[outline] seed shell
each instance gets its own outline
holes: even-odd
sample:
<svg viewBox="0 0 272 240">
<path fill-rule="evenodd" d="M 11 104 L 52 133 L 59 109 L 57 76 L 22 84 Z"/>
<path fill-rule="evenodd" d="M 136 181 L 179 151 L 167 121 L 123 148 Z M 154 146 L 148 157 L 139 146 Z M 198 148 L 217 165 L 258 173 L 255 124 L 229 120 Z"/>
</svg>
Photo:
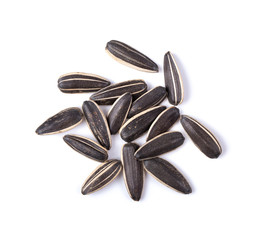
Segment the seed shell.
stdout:
<svg viewBox="0 0 272 240">
<path fill-rule="evenodd" d="M 184 139 L 183 135 L 179 132 L 167 132 L 159 135 L 153 138 L 140 147 L 135 153 L 135 157 L 140 160 L 143 160 L 155 157 L 165 153 L 173 150 L 178 147 L 182 145 L 184 141 Z"/>
<path fill-rule="evenodd" d="M 132 97 L 130 93 L 126 93 L 124 94 L 118 98 L 112 106 L 108 113 L 107 119 L 111 134 L 116 134 L 124 123 L 127 117 L 127 115 L 130 109 L 132 101 Z"/>
<path fill-rule="evenodd" d="M 147 160 L 143 161 L 144 167 L 147 172 L 160 182 L 168 187 L 185 194 L 188 194 L 192 192 L 192 190 L 189 184 L 183 175 L 171 164 L 167 161 L 163 159 L 157 157 Z"/>
<path fill-rule="evenodd" d="M 84 101 L 82 108 L 83 110 L 84 115 L 91 130 L 93 134 L 102 146 L 109 150 L 111 147 L 111 137 L 110 132 L 107 121 L 103 113 L 99 107 L 95 102 L 90 100 L 91 101 Z"/>
<path fill-rule="evenodd" d="M 109 105 L 113 104 L 116 99 L 122 95 L 127 92 L 131 93 L 134 99 L 140 96 L 147 91 L 147 87 L 146 83 L 142 80 L 128 80 L 130 81 L 126 81 L 110 85 L 104 88 L 93 94 L 90 98 L 90 99 L 94 101 L 100 105 Z"/>
<path fill-rule="evenodd" d="M 94 192 L 104 187 L 111 182 L 117 177 L 120 172 L 122 168 L 122 163 L 118 160 L 107 160 L 107 161 L 97 167 L 91 174 L 87 179 L 83 185 L 81 191 L 83 195 L 86 195 Z"/>
<path fill-rule="evenodd" d="M 161 85 L 150 90 L 134 101 L 129 112 L 128 117 L 130 118 L 143 111 L 151 107 L 157 106 L 158 105 L 165 99 L 166 95 L 166 89 L 163 87 Z"/>
<path fill-rule="evenodd" d="M 161 112 L 167 108 L 164 106 L 157 106 L 152 108 L 151 108 L 144 111 L 136 115 L 130 119 L 121 127 L 120 131 L 120 135 L 123 140 L 127 142 L 130 142 L 136 139 L 146 132 L 152 123 Z"/>
<path fill-rule="evenodd" d="M 183 90 L 183 84 L 180 72 L 178 68 L 175 60 L 173 56 L 170 52 L 167 52 L 164 57 L 164 71 L 165 83 L 166 89 L 168 93 L 168 98 L 169 102 L 173 105 L 177 105 L 181 103 L 183 100 L 183 95 L 184 97 Z"/>
<path fill-rule="evenodd" d="M 186 115 L 182 115 L 181 118 L 181 123 L 184 129 L 197 147 L 208 157 L 211 158 L 218 158 L 222 151 L 222 149 L 218 141 L 212 133 L 206 128 L 193 118 Z"/>
<path fill-rule="evenodd" d="M 78 125 L 83 120 L 83 116 L 82 112 L 79 108 L 73 107 L 72 108 L 68 108 L 61 111 L 48 119 L 36 129 L 36 133 L 39 135 L 45 135 L 58 133 L 62 132 L 67 131 Z"/>
<path fill-rule="evenodd" d="M 126 143 L 128 144 L 124 144 L 122 150 L 121 155 L 121 159 L 123 166 L 123 175 L 126 187 L 128 192 L 130 196 L 133 200 L 138 201 L 140 200 L 143 188 L 144 180 L 144 175 L 143 166 L 142 162 L 138 161 L 134 156 L 135 151 L 137 150 L 139 146 L 137 144 L 133 143 Z"/>
<path fill-rule="evenodd" d="M 180 118 L 180 113 L 178 108 L 174 107 L 170 107 L 166 109 L 155 119 L 155 120 L 150 127 L 148 132 L 147 135 L 148 135 L 146 141 L 148 141 L 153 138 L 160 134 L 165 132 L 169 130 L 174 123 Z"/>
<path fill-rule="evenodd" d="M 83 155 L 99 162 L 104 162 L 106 159 L 107 161 L 108 155 L 107 150 L 101 146 L 97 143 L 87 138 L 81 136 L 73 135 L 65 135 L 63 138 L 64 141 L 73 149 Z"/>
<path fill-rule="evenodd" d="M 159 72 L 158 67 L 156 63 L 146 56 L 133 48 L 119 41 L 113 40 L 109 42 L 108 42 L 106 46 L 106 52 L 114 59 L 120 63 L 128 66 L 141 71 L 150 72 Z"/>
<path fill-rule="evenodd" d="M 97 91 L 111 84 L 110 83 L 110 82 L 104 78 L 100 76 L 92 74 L 85 73 L 79 72 L 72 72 L 74 73 L 70 73 L 62 75 L 58 80 L 58 87 L 62 92 L 67 93 L 77 93 L 92 92 Z"/>
</svg>

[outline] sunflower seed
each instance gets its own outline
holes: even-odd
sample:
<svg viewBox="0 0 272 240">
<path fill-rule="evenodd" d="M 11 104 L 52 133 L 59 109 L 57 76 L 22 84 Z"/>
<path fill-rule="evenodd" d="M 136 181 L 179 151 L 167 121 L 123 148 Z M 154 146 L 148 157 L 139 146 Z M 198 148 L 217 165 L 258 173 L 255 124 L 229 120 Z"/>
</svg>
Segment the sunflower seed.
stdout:
<svg viewBox="0 0 272 240">
<path fill-rule="evenodd" d="M 158 106 L 146 110 L 136 115 L 130 119 L 121 127 L 120 131 L 120 135 L 123 140 L 127 142 L 130 142 L 136 139 L 141 136 L 144 132 L 146 132 L 154 120 L 162 111 L 166 109 L 166 107 L 164 106 Z"/>
<path fill-rule="evenodd" d="M 82 108 L 86 119 L 89 126 L 93 134 L 102 146 L 109 150 L 111 147 L 111 137 L 107 121 L 103 113 L 99 107 L 95 102 L 90 100 L 91 101 L 84 101 Z"/>
<path fill-rule="evenodd" d="M 169 130 L 170 128 L 180 117 L 179 109 L 175 107 L 169 107 L 160 114 L 151 125 L 147 134 L 148 135 L 146 141 L 148 141 L 156 136 Z"/>
<path fill-rule="evenodd" d="M 36 133 L 39 135 L 45 135 L 58 133 L 62 132 L 67 131 L 78 125 L 82 121 L 83 117 L 83 115 L 80 109 L 75 107 L 71 107 L 61 111 L 48 119 L 36 129 Z"/>
<path fill-rule="evenodd" d="M 153 138 L 140 147 L 135 153 L 135 157 L 140 160 L 144 160 L 150 158 L 155 157 L 170 151 L 182 145 L 184 141 L 184 137 L 183 136 L 180 132 L 167 132 L 159 135 Z"/>
<path fill-rule="evenodd" d="M 58 80 L 58 86 L 60 90 L 61 91 L 65 93 L 77 93 L 92 92 L 97 91 L 111 84 L 110 83 L 110 82 L 104 78 L 101 77 L 97 75 L 78 72 L 73 72 L 75 73 L 70 73 L 62 75 Z"/>
<path fill-rule="evenodd" d="M 96 168 L 87 179 L 83 185 L 81 191 L 83 195 L 86 195 L 94 192 L 104 187 L 111 182 L 117 177 L 120 172 L 122 168 L 122 163 L 118 160 L 108 160 Z"/>
<path fill-rule="evenodd" d="M 174 58 L 173 55 L 169 52 L 167 52 L 164 57 L 164 71 L 165 83 L 166 89 L 168 93 L 168 98 L 169 102 L 173 105 L 177 105 L 181 103 L 183 100 L 183 95 L 184 97 L 183 90 L 183 85 L 181 75 Z"/>
<path fill-rule="evenodd" d="M 111 134 L 116 134 L 125 121 L 127 117 L 127 115 L 131 106 L 132 100 L 131 94 L 130 93 L 126 93 L 124 94 L 118 98 L 112 106 L 108 113 L 108 114 L 107 118 Z"/>
<path fill-rule="evenodd" d="M 181 192 L 185 194 L 188 194 L 192 192 L 192 190 L 189 184 L 182 174 L 171 164 L 167 161 L 163 159 L 159 158 L 153 158 L 142 162 L 144 162 L 144 169 L 149 173 L 156 179 L 163 184 L 179 192 Z"/>
<path fill-rule="evenodd" d="M 134 101 L 129 112 L 128 117 L 129 118 L 130 118 L 139 113 L 151 107 L 159 105 L 164 99 L 166 96 L 166 91 L 164 87 L 159 86 L 150 90 Z"/>
<path fill-rule="evenodd" d="M 75 135 L 65 135 L 63 138 L 64 141 L 72 148 L 76 151 L 85 156 L 92 159 L 101 162 L 105 162 L 103 161 L 107 160 L 108 156 L 107 150 L 101 146 L 97 143 L 87 138 Z"/>
<path fill-rule="evenodd" d="M 128 80 L 130 81 L 126 81 L 110 85 L 104 88 L 93 94 L 90 98 L 92 100 L 96 102 L 101 105 L 109 105 L 113 103 L 116 99 L 122 95 L 127 92 L 131 93 L 134 99 L 146 92 L 147 87 L 146 83 L 142 80 Z"/>
<path fill-rule="evenodd" d="M 143 164 L 134 157 L 135 152 L 139 146 L 137 144 L 133 143 L 126 143 L 128 144 L 124 144 L 122 150 L 121 155 L 121 159 L 123 166 L 123 175 L 127 190 L 131 198 L 136 201 L 139 201 L 141 196 L 143 187 L 144 179 Z"/>
<path fill-rule="evenodd" d="M 182 115 L 181 118 L 181 123 L 183 127 L 196 146 L 208 157 L 211 158 L 218 158 L 222 151 L 222 149 L 218 141 L 212 133 L 197 121 L 194 119 L 186 115 Z"/>
<path fill-rule="evenodd" d="M 141 71 L 150 72 L 158 72 L 158 67 L 156 63 L 155 63 L 149 58 L 143 54 L 131 47 L 119 41 L 113 40 L 109 42 L 108 42 L 106 46 L 106 52 L 114 59 L 122 64 L 123 64 Z"/>
</svg>

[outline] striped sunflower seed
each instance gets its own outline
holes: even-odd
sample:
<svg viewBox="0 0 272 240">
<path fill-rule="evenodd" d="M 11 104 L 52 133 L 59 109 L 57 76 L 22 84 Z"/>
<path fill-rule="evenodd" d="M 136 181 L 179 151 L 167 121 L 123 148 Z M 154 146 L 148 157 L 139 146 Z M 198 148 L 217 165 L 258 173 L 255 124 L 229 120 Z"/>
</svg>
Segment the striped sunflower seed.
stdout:
<svg viewBox="0 0 272 240">
<path fill-rule="evenodd" d="M 158 158 L 154 158 L 144 161 L 143 160 L 144 167 L 147 172 L 160 182 L 168 187 L 185 194 L 188 194 L 192 192 L 192 190 L 189 184 L 183 175 L 171 164 L 167 161 L 163 159 L 156 157 Z"/>
<path fill-rule="evenodd" d="M 99 162 L 104 162 L 106 159 L 107 161 L 108 155 L 107 150 L 101 146 L 97 143 L 87 138 L 81 136 L 73 135 L 65 135 L 63 138 L 64 141 L 73 149 L 83 155 Z"/>
<path fill-rule="evenodd" d="M 183 135 L 179 132 L 167 132 L 159 135 L 153 138 L 140 147 L 135 153 L 135 157 L 140 160 L 143 160 L 155 157 L 165 153 L 173 150 L 178 147 L 182 145 L 184 141 L 184 139 Z"/>
<path fill-rule="evenodd" d="M 113 40 L 109 42 L 108 42 L 106 46 L 106 52 L 114 59 L 122 64 L 123 64 L 138 70 L 148 72 L 158 72 L 158 67 L 156 63 L 155 63 L 149 58 L 143 54 L 131 47 L 119 41 Z"/>
<path fill-rule="evenodd" d="M 126 187 L 128 192 L 130 196 L 133 200 L 138 201 L 140 200 L 143 188 L 144 181 L 144 177 L 143 164 L 134 157 L 135 152 L 139 146 L 137 144 L 133 143 L 126 143 L 128 144 L 124 144 L 122 150 L 121 155 L 121 159 L 123 166 L 123 175 Z"/>
<path fill-rule="evenodd" d="M 78 125 L 83 120 L 83 116 L 82 112 L 79 108 L 73 107 L 61 111 L 48 119 L 36 129 L 36 133 L 39 135 L 45 135 L 58 133 L 62 132 L 67 131 Z"/>
<path fill-rule="evenodd" d="M 151 108 L 144 111 L 136 115 L 130 119 L 121 127 L 120 131 L 120 135 L 123 140 L 127 142 L 130 142 L 136 139 L 146 132 L 154 120 L 162 111 L 166 109 L 166 107 L 164 106 L 158 106 Z"/>
<path fill-rule="evenodd" d="M 108 114 L 107 118 L 111 134 L 116 134 L 124 123 L 127 117 L 127 115 L 131 106 L 132 101 L 132 97 L 130 93 L 125 93 L 116 100 L 109 111 Z"/>
<path fill-rule="evenodd" d="M 170 52 L 167 52 L 164 57 L 164 71 L 165 83 L 166 89 L 168 93 L 168 98 L 169 102 L 173 105 L 177 105 L 181 103 L 183 100 L 183 95 L 184 97 L 183 90 L 183 84 L 180 72 L 173 56 Z"/>
<path fill-rule="evenodd" d="M 109 150 L 111 147 L 111 137 L 110 132 L 107 121 L 103 113 L 99 107 L 95 102 L 90 100 L 91 101 L 84 101 L 82 108 L 83 110 L 84 115 L 91 130 L 93 134 L 102 146 Z"/>
<path fill-rule="evenodd" d="M 143 111 L 151 107 L 157 106 L 158 105 L 165 99 L 166 95 L 166 89 L 163 87 L 159 86 L 150 90 L 134 101 L 129 112 L 128 117 L 130 118 Z"/>
<path fill-rule="evenodd" d="M 147 135 L 148 135 L 146 141 L 148 141 L 153 138 L 160 134 L 165 132 L 169 130 L 174 123 L 180 118 L 180 113 L 178 108 L 174 107 L 170 107 L 163 111 L 155 120 L 150 127 L 148 132 Z"/>
<path fill-rule="evenodd" d="M 211 158 L 218 158 L 222 151 L 222 149 L 218 141 L 212 133 L 197 121 L 194 119 L 186 115 L 182 115 L 181 118 L 181 123 L 184 129 L 197 147 L 208 157 Z"/>
<path fill-rule="evenodd" d="M 70 73 L 62 75 L 58 80 L 58 87 L 62 92 L 67 93 L 77 93 L 92 92 L 97 91 L 111 84 L 110 83 L 110 82 L 104 78 L 100 76 L 92 74 L 85 73 L 79 72 L 72 72 L 74 73 Z"/>
<path fill-rule="evenodd" d="M 104 88 L 93 94 L 90 98 L 92 100 L 96 102 L 100 105 L 109 105 L 113 104 L 116 99 L 122 95 L 127 92 L 131 93 L 133 98 L 135 99 L 145 93 L 147 89 L 147 87 L 146 83 L 142 80 L 128 80 L 130 81 L 126 81 L 110 85 Z"/>
<path fill-rule="evenodd" d="M 117 177 L 120 172 L 122 168 L 122 165 L 120 161 L 115 159 L 113 160 L 108 160 L 96 168 L 87 179 L 83 185 L 81 191 L 83 195 L 86 195 L 94 192 L 104 187 L 111 182 Z"/>
</svg>

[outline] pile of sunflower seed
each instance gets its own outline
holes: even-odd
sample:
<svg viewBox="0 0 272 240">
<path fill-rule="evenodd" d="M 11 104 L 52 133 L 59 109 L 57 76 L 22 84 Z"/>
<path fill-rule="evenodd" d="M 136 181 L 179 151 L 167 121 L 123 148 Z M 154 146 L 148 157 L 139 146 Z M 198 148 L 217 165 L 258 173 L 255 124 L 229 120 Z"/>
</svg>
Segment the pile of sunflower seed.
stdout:
<svg viewBox="0 0 272 240">
<path fill-rule="evenodd" d="M 83 103 L 82 109 L 73 107 L 64 110 L 49 118 L 37 128 L 36 133 L 42 135 L 64 132 L 78 125 L 85 117 L 90 129 L 98 142 L 76 135 L 66 135 L 62 138 L 71 148 L 85 156 L 102 163 L 92 172 L 83 185 L 81 191 L 84 195 L 92 193 L 102 188 L 115 179 L 122 169 L 125 183 L 130 197 L 136 201 L 140 200 L 143 187 L 145 170 L 163 184 L 179 192 L 190 194 L 192 190 L 188 182 L 180 172 L 171 164 L 158 156 L 175 149 L 183 144 L 184 138 L 180 132 L 174 131 L 168 131 L 174 123 L 180 120 L 182 126 L 197 147 L 209 158 L 218 158 L 222 151 L 218 141 L 210 131 L 193 118 L 186 115 L 180 115 L 179 109 L 174 107 L 183 101 L 183 87 L 181 75 L 173 55 L 168 51 L 164 57 L 164 66 L 165 87 L 159 86 L 147 91 L 147 84 L 142 80 L 133 80 L 112 84 L 107 80 L 97 75 L 77 72 L 62 75 L 58 80 L 58 88 L 65 93 L 82 93 L 97 91 L 89 99 Z M 158 72 L 158 66 L 148 57 L 131 47 L 121 42 L 113 40 L 106 44 L 106 52 L 113 58 L 119 62 L 142 71 L 151 72 Z M 127 142 L 121 149 L 121 161 L 116 159 L 108 160 L 108 151 L 111 147 L 111 134 L 119 132 L 122 139 Z M 147 132 L 146 143 L 140 146 L 132 142 L 143 134 Z M 112 105 L 106 118 L 98 105 Z M 167 108 L 159 105 L 167 96 L 169 103 L 175 106 Z"/>
</svg>

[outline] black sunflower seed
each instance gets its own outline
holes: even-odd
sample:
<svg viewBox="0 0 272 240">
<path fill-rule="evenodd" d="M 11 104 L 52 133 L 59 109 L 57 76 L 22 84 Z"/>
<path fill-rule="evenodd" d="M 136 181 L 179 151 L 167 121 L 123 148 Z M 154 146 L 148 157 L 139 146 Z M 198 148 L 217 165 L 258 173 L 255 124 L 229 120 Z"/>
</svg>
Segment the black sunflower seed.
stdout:
<svg viewBox="0 0 272 240">
<path fill-rule="evenodd" d="M 169 52 L 167 52 L 164 57 L 164 71 L 165 83 L 166 89 L 168 93 L 168 98 L 169 102 L 173 105 L 177 105 L 181 103 L 183 100 L 183 85 L 181 75 L 178 68 L 174 58 L 172 54 Z"/>
<path fill-rule="evenodd" d="M 181 192 L 185 194 L 188 194 L 192 192 L 192 190 L 189 184 L 182 174 L 171 164 L 167 161 L 163 159 L 157 157 L 147 160 L 143 161 L 144 166 L 145 170 L 149 173 L 156 179 L 163 184 L 179 192 Z"/>
<path fill-rule="evenodd" d="M 127 92 L 131 93 L 133 98 L 135 99 L 145 93 L 147 89 L 147 87 L 146 83 L 142 80 L 128 80 L 130 81 L 126 81 L 110 85 L 104 88 L 93 94 L 90 98 L 92 100 L 101 105 L 111 105 L 116 99 L 122 95 Z"/>
<path fill-rule="evenodd" d="M 169 130 L 172 125 L 180 118 L 180 113 L 178 108 L 174 107 L 170 107 L 163 111 L 155 120 L 150 127 L 148 132 L 146 141 L 148 141 L 156 136 Z"/>
<path fill-rule="evenodd" d="M 76 126 L 82 121 L 83 117 L 82 111 L 79 108 L 73 107 L 61 111 L 48 119 L 36 129 L 36 133 L 39 135 L 45 135 L 58 133 L 70 130 L 71 129 Z"/>
<path fill-rule="evenodd" d="M 208 157 L 211 158 L 218 158 L 222 151 L 222 149 L 218 141 L 211 132 L 202 125 L 199 122 L 189 116 L 183 115 L 181 117 L 181 123 L 183 127 L 196 146 Z"/>
<path fill-rule="evenodd" d="M 101 162 L 105 162 L 103 161 L 107 160 L 108 156 L 107 150 L 101 146 L 97 143 L 87 138 L 81 136 L 73 135 L 65 135 L 63 138 L 64 141 L 72 148 L 76 151 L 85 156 L 92 159 Z"/>
<path fill-rule="evenodd" d="M 112 58 L 121 63 L 130 67 L 134 68 L 138 70 L 149 72 L 158 72 L 158 67 L 156 63 L 155 63 L 149 58 L 143 54 L 131 47 L 119 41 L 113 40 L 109 42 L 108 42 L 106 46 L 106 51 Z"/>
<path fill-rule="evenodd" d="M 92 92 L 97 91 L 111 84 L 110 83 L 110 82 L 104 78 L 97 75 L 79 72 L 72 72 L 74 73 L 70 73 L 62 75 L 58 80 L 58 87 L 62 92 L 67 93 L 77 93 Z"/>
<path fill-rule="evenodd" d="M 107 160 L 107 161 L 97 167 L 91 174 L 87 179 L 83 185 L 81 191 L 83 195 L 86 195 L 94 192 L 104 187 L 111 182 L 117 177 L 120 172 L 122 168 L 122 163 L 118 160 Z"/>
<path fill-rule="evenodd" d="M 109 111 L 108 114 L 107 118 L 111 134 L 116 134 L 125 121 L 127 117 L 127 115 L 131 106 L 132 100 L 131 94 L 129 93 L 125 93 L 116 100 Z"/>
<path fill-rule="evenodd" d="M 120 135 L 123 140 L 127 142 L 130 142 L 136 139 L 146 132 L 154 120 L 162 111 L 166 109 L 166 107 L 164 106 L 158 106 L 151 108 L 144 111 L 136 115 L 130 119 L 121 127 L 120 131 Z"/>
<path fill-rule="evenodd" d="M 184 141 L 184 139 L 183 135 L 179 132 L 167 132 L 159 135 L 153 138 L 140 147 L 135 153 L 135 157 L 140 160 L 144 160 L 150 158 L 155 157 L 170 151 L 182 145 Z"/>
<path fill-rule="evenodd" d="M 136 100 L 134 101 L 129 112 L 128 117 L 129 118 L 130 118 L 143 111 L 151 107 L 157 106 L 158 105 L 165 99 L 166 95 L 166 91 L 164 87 L 159 86 L 152 89 L 145 93 L 140 97 Z"/>
<path fill-rule="evenodd" d="M 93 134 L 102 146 L 109 150 L 111 147 L 111 137 L 110 132 L 107 121 L 103 113 L 99 107 L 95 102 L 90 100 L 91 101 L 84 101 L 82 108 L 86 119 L 89 126 Z"/>
<path fill-rule="evenodd" d="M 133 143 L 128 143 L 123 146 L 121 154 L 121 159 L 123 166 L 123 175 L 127 190 L 130 196 L 133 200 L 138 201 L 140 200 L 143 188 L 144 180 L 143 164 L 134 157 L 135 152 L 139 146 L 137 144 Z"/>
</svg>

